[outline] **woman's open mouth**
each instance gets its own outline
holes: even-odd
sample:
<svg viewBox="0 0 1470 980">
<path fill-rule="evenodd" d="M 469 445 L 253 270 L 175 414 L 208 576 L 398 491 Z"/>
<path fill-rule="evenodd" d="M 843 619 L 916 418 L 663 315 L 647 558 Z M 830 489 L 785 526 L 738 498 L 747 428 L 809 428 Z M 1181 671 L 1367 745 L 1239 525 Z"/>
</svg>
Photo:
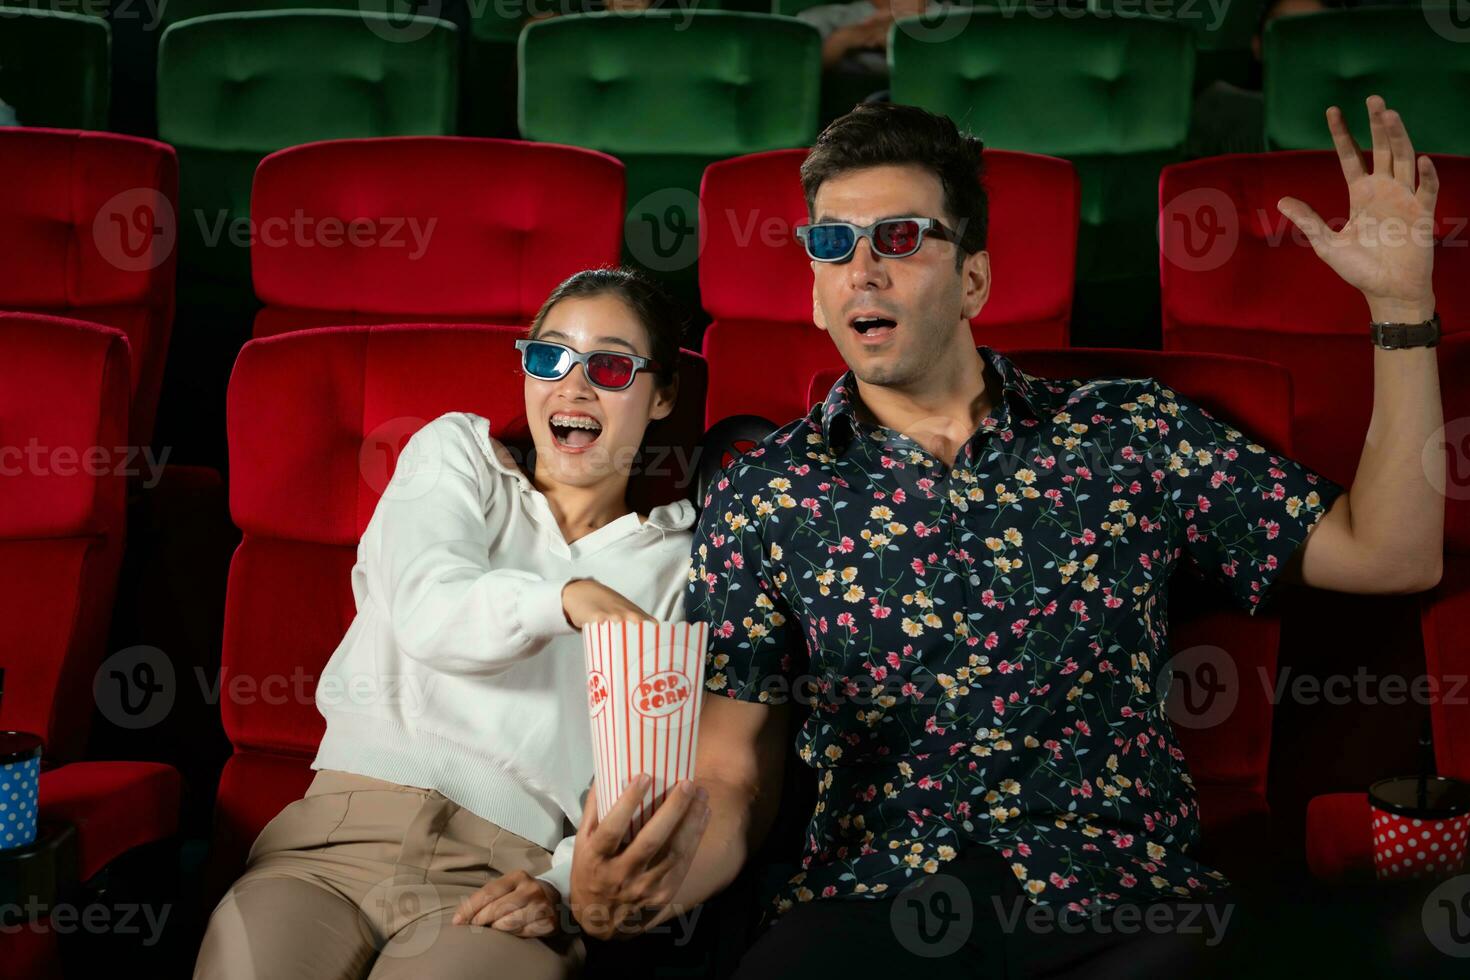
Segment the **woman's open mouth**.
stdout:
<svg viewBox="0 0 1470 980">
<path fill-rule="evenodd" d="M 602 424 L 589 415 L 558 413 L 552 416 L 549 421 L 552 438 L 557 448 L 569 452 L 583 452 L 599 439 L 602 432 Z"/>
</svg>

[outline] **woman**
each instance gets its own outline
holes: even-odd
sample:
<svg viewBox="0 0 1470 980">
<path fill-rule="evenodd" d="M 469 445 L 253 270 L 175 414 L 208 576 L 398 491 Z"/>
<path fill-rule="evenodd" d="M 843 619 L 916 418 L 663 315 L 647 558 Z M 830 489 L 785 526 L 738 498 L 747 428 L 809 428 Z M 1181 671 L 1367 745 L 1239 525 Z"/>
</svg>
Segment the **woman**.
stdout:
<svg viewBox="0 0 1470 980">
<path fill-rule="evenodd" d="M 198 959 L 196 977 L 325 978 L 562 977 L 578 969 L 583 953 L 580 941 L 562 932 L 575 827 L 593 772 L 580 627 L 593 621 L 681 620 L 694 509 L 686 500 L 633 514 L 627 504 L 628 465 L 650 422 L 668 416 L 676 399 L 680 325 L 666 296 L 650 281 L 628 270 L 594 270 L 573 275 L 550 294 L 521 347 L 526 415 L 537 452 L 528 476 L 476 415 L 450 412 L 411 438 L 360 542 L 351 580 L 358 613 L 319 681 L 315 702 L 328 722 L 306 795 L 275 816 L 255 841 L 245 873 L 214 910 Z"/>
</svg>

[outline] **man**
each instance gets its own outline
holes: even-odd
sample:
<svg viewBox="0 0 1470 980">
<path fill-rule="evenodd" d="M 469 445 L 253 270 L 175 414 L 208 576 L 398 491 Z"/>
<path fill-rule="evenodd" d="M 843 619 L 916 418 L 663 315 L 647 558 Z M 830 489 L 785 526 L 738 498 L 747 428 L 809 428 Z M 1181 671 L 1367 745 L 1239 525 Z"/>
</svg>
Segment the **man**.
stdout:
<svg viewBox="0 0 1470 980">
<path fill-rule="evenodd" d="M 965 976 L 1034 975 L 1073 966 L 1153 976 L 1173 964 L 1181 931 L 1104 929 L 1126 913 L 1219 901 L 1225 880 L 1194 857 L 1200 830 L 1195 792 L 1163 707 L 1158 672 L 1167 656 L 1166 581 L 1186 557 L 1253 613 L 1279 580 L 1356 593 L 1419 592 L 1439 580 L 1443 533 L 1442 454 L 1420 452 L 1442 423 L 1435 352 L 1424 346 L 1375 350 L 1374 417 L 1350 491 L 1263 447 L 1153 378 L 1051 382 L 1026 375 L 995 350 L 974 347 L 969 327 L 991 290 L 984 197 L 974 178 L 981 148 L 946 120 L 907 106 L 865 105 L 831 124 L 801 171 L 813 224 L 801 230 L 813 264 L 814 317 L 852 368 L 807 417 L 782 428 L 725 471 L 705 501 L 695 540 L 687 614 L 711 627 L 696 785 L 677 792 L 627 848 L 619 848 L 637 789 L 598 825 L 590 807 L 579 838 L 570 899 L 581 922 L 598 937 L 646 927 L 725 888 L 763 838 L 775 809 L 792 698 L 811 703 L 796 746 L 818 782 L 801 870 L 774 899 L 772 924 L 747 954 L 738 976 L 833 975 L 941 965 L 916 943 L 962 900 L 972 904 L 973 934 L 941 963 Z M 1430 160 L 1416 157 L 1401 118 L 1370 97 L 1374 167 L 1366 173 L 1338 108 L 1327 114 L 1352 199 L 1353 221 L 1336 234 L 1297 199 L 1278 203 L 1334 270 L 1364 293 L 1372 320 L 1421 324 L 1435 314 L 1427 235 L 1374 236 L 1396 222 L 1422 231 L 1432 219 L 1438 179 Z M 1031 932 L 1005 919 L 1016 897 L 1093 930 Z M 943 902 L 902 902 L 906 888 L 945 876 L 959 883 Z M 800 674 L 815 677 L 815 697 L 790 688 Z"/>
</svg>

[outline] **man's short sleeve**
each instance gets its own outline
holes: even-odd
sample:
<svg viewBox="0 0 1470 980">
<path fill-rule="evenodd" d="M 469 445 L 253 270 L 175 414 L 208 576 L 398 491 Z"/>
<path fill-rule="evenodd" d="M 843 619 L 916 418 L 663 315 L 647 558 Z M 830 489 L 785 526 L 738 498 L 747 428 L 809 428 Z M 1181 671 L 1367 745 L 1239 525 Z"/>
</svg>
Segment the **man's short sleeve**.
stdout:
<svg viewBox="0 0 1470 980">
<path fill-rule="evenodd" d="M 796 674 L 794 658 L 805 656 L 804 641 L 780 591 L 785 578 L 779 547 L 762 543 L 762 517 L 749 507 L 749 494 L 738 492 L 727 469 L 706 497 L 693 540 L 689 591 L 686 598 L 686 616 L 689 621 L 709 624 L 709 646 L 706 662 L 706 690 L 746 701 L 773 701 L 771 690 L 791 681 Z"/>
<path fill-rule="evenodd" d="M 1177 543 L 1208 578 L 1225 586 L 1236 603 L 1253 615 L 1264 605 L 1270 587 L 1309 532 L 1345 488 L 1288 457 L 1273 454 L 1234 427 L 1158 381 L 1155 388 L 1166 493 L 1177 520 Z"/>
</svg>

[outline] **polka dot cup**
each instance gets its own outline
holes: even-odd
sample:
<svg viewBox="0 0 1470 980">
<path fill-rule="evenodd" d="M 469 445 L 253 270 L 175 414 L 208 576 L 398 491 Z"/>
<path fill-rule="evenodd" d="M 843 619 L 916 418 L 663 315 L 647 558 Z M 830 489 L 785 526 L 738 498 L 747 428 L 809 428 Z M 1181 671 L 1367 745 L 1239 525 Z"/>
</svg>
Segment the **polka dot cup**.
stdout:
<svg viewBox="0 0 1470 980">
<path fill-rule="evenodd" d="M 1403 777 L 1380 781 L 1369 788 L 1372 839 L 1376 874 L 1379 880 L 1419 878 L 1447 878 L 1459 874 L 1463 867 L 1470 828 L 1470 784 L 1440 777 Z"/>
<path fill-rule="evenodd" d="M 0 852 L 33 844 L 37 829 L 38 787 L 42 743 L 40 737 L 27 733 L 7 731 L 0 733 Z"/>
</svg>

